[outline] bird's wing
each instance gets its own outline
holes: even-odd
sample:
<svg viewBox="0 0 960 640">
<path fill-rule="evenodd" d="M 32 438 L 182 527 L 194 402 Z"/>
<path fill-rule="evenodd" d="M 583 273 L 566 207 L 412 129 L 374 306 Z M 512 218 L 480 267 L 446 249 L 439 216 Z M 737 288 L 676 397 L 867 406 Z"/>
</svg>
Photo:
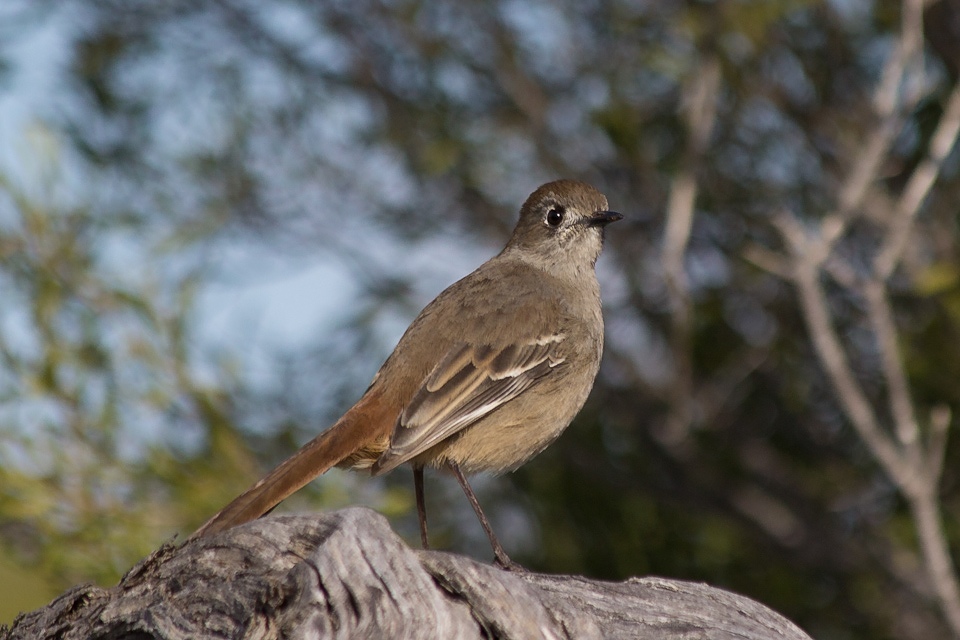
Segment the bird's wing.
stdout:
<svg viewBox="0 0 960 640">
<path fill-rule="evenodd" d="M 375 467 L 375 473 L 384 472 L 412 458 L 489 414 L 547 376 L 565 361 L 557 351 L 565 336 L 559 333 L 544 336 L 526 343 L 510 344 L 500 348 L 484 345 L 460 344 L 451 349 L 440 361 L 416 391 L 400 417 L 388 450 Z"/>
</svg>

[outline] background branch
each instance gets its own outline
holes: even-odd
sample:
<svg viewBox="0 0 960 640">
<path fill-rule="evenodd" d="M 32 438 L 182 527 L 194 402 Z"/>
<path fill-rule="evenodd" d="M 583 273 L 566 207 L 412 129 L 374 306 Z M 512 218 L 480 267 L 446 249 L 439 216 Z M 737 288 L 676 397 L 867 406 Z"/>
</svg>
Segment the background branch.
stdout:
<svg viewBox="0 0 960 640">
<path fill-rule="evenodd" d="M 906 0 L 902 6 L 902 34 L 886 65 L 874 99 L 880 126 L 867 140 L 837 196 L 837 210 L 825 217 L 815 233 L 808 233 L 791 215 L 779 214 L 775 220 L 791 259 L 789 271 L 763 255 L 757 263 L 770 265 L 774 273 L 788 272 L 799 293 L 801 306 L 817 356 L 826 371 L 842 408 L 860 437 L 907 501 L 916 527 L 921 555 L 940 608 L 956 637 L 960 637 L 960 587 L 943 528 L 937 496 L 950 411 L 940 410 L 931 416 L 930 437 L 921 439 L 913 400 L 899 350 L 894 313 L 890 303 L 887 282 L 898 265 L 911 230 L 922 205 L 960 131 L 960 85 L 955 86 L 947 98 L 943 113 L 928 145 L 924 158 L 915 168 L 895 205 L 894 213 L 866 278 L 859 278 L 833 254 L 837 241 L 845 234 L 851 216 L 877 178 L 880 167 L 904 119 L 904 113 L 915 105 L 922 83 L 922 0 Z M 825 265 L 843 287 L 867 300 L 866 314 L 878 348 L 895 440 L 887 434 L 854 370 L 833 322 L 820 272 Z M 896 99 L 906 90 L 906 98 Z"/>
<path fill-rule="evenodd" d="M 692 227 L 697 193 L 696 167 L 708 144 L 716 117 L 717 101 L 721 78 L 719 62 L 712 56 L 701 63 L 684 96 L 684 109 L 687 132 L 687 141 L 681 166 L 673 178 L 667 203 L 663 253 L 663 269 L 670 301 L 671 317 L 670 337 L 674 359 L 674 373 L 671 388 L 671 407 L 664 435 L 667 442 L 678 443 L 684 439 L 694 417 L 693 375 L 690 349 L 691 339 L 692 305 L 689 282 L 686 274 L 685 257 Z"/>
<path fill-rule="evenodd" d="M 937 178 L 944 161 L 956 143 L 960 129 L 960 82 L 952 88 L 942 115 L 928 145 L 925 157 L 914 170 L 896 203 L 890 229 L 885 235 L 884 242 L 880 251 L 875 258 L 873 268 L 875 277 L 881 280 L 888 279 L 899 262 L 916 218 L 923 202 Z"/>
</svg>

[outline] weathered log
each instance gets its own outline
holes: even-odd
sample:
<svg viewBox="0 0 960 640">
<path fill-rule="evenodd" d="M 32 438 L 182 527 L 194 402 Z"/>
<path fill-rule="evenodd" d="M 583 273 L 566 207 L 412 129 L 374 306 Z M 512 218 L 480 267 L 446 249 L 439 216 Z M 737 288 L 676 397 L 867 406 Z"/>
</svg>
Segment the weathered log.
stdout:
<svg viewBox="0 0 960 640">
<path fill-rule="evenodd" d="M 779 614 L 748 598 L 701 584 L 658 578 L 635 578 L 622 582 L 605 582 L 581 577 L 508 572 L 452 553 L 412 550 L 394 533 L 382 516 L 361 507 L 308 516 L 273 516 L 177 547 L 168 544 L 137 565 L 112 589 L 88 585 L 73 588 L 42 609 L 19 616 L 10 629 L 0 630 L 0 640 L 26 639 L 123 638 L 512 638 L 751 639 L 810 640 L 808 636 Z"/>
</svg>

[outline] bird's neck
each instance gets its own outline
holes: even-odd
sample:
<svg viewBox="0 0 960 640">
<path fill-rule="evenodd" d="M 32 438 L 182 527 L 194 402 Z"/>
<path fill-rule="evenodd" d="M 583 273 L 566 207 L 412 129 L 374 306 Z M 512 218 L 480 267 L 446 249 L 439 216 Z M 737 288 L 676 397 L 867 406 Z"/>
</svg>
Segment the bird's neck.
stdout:
<svg viewBox="0 0 960 640">
<path fill-rule="evenodd" d="M 527 266 L 543 272 L 550 277 L 582 285 L 596 281 L 595 269 L 596 257 L 590 255 L 572 256 L 567 252 L 533 252 L 528 249 L 522 249 L 508 245 L 498 257 L 503 261 L 511 260 L 520 262 Z"/>
</svg>

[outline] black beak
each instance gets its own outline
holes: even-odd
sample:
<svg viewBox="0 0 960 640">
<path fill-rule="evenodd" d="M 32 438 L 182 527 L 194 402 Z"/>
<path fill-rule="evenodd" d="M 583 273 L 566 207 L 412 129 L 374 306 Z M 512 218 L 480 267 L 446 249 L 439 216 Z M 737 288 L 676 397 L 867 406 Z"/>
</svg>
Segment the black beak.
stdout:
<svg viewBox="0 0 960 640">
<path fill-rule="evenodd" d="M 600 211 L 594 213 L 591 217 L 586 220 L 588 226 L 598 226 L 603 227 L 611 223 L 622 219 L 623 215 L 617 212 L 611 211 Z"/>
</svg>

